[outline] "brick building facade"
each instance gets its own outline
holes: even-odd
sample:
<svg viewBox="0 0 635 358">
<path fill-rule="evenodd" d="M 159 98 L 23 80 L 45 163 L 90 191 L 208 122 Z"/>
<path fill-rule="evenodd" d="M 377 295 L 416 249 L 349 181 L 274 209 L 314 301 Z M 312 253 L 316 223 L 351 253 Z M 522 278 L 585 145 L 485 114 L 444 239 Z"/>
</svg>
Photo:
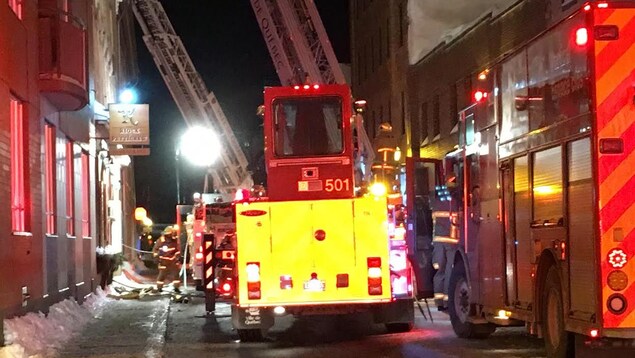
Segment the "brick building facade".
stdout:
<svg viewBox="0 0 635 358">
<path fill-rule="evenodd" d="M 364 114 L 365 126 L 370 139 L 374 142 L 375 149 L 400 147 L 404 151 L 410 143 L 409 139 L 407 95 L 407 83 L 408 57 L 407 34 L 408 25 L 407 12 L 407 0 L 350 0 L 351 49 L 352 77 L 351 83 L 353 94 L 356 99 L 363 99 L 368 102 Z M 377 152 L 375 162 L 380 165 L 384 157 Z M 397 165 L 390 154 L 387 164 Z M 385 128 L 393 128 L 389 132 Z"/>
<path fill-rule="evenodd" d="M 123 206 L 120 189 L 122 175 L 131 170 L 121 158 L 111 158 L 108 153 L 107 118 L 102 117 L 107 104 L 115 101 L 115 93 L 134 72 L 134 44 L 132 16 L 126 1 L 114 0 L 5 0 L 0 6 L 0 294 L 0 319 L 33 310 L 45 310 L 52 304 L 69 296 L 81 300 L 98 285 L 95 260 L 95 247 L 107 245 L 112 228 L 111 211 L 131 212 L 132 208 Z M 120 224 L 123 228 L 126 215 L 119 215 Z"/>
</svg>

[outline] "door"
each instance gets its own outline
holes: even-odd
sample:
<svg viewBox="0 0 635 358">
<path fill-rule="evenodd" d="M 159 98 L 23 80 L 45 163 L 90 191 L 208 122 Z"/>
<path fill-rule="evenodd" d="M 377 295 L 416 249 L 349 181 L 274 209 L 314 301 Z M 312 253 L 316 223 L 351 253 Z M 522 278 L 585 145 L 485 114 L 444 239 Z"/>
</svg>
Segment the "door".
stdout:
<svg viewBox="0 0 635 358">
<path fill-rule="evenodd" d="M 432 266 L 432 221 L 430 200 L 435 193 L 435 186 L 440 184 L 441 162 L 437 160 L 425 158 L 406 158 L 406 205 L 408 214 L 407 223 L 407 236 L 409 251 L 409 257 L 414 271 L 418 298 L 426 298 L 433 297 L 433 288 L 432 281 L 434 274 L 434 270 Z"/>
<path fill-rule="evenodd" d="M 512 161 L 506 161 L 501 164 L 501 182 L 503 206 L 502 218 L 503 222 L 505 249 L 505 270 L 506 278 L 505 283 L 506 287 L 505 296 L 506 305 L 510 307 L 517 297 L 516 288 L 516 255 L 515 232 L 514 199 L 514 177 Z"/>
</svg>

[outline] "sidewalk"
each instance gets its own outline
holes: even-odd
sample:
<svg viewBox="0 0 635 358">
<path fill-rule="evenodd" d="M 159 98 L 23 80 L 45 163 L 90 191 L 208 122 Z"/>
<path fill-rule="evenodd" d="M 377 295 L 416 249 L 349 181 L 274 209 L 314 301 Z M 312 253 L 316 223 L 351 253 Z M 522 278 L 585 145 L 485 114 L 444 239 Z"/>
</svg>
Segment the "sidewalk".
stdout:
<svg viewBox="0 0 635 358">
<path fill-rule="evenodd" d="M 59 357 L 160 357 L 165 340 L 170 301 L 168 296 L 154 296 L 143 301 L 137 300 L 111 300 L 105 308 L 102 316 L 85 327 L 81 335 L 72 340 L 59 351 Z"/>
</svg>

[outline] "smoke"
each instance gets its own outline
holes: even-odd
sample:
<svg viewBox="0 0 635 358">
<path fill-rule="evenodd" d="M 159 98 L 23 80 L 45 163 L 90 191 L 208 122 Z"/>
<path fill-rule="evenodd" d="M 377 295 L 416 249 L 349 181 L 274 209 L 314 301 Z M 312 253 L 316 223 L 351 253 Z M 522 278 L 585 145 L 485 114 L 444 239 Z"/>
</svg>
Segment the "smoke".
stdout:
<svg viewBox="0 0 635 358">
<path fill-rule="evenodd" d="M 440 43 L 460 33 L 465 26 L 480 18 L 487 13 L 500 11 L 514 4 L 518 0 L 408 0 L 408 7 L 409 25 L 408 34 L 409 58 L 410 64 L 414 64 Z"/>
</svg>

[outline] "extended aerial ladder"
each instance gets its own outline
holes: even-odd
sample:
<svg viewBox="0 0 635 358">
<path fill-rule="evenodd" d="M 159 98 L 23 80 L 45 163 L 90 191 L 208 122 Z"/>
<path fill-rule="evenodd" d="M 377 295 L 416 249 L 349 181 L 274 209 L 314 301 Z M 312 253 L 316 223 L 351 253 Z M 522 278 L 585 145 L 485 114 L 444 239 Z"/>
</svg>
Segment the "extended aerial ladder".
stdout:
<svg viewBox="0 0 635 358">
<path fill-rule="evenodd" d="M 282 85 L 286 86 L 301 85 L 306 83 L 331 84 L 345 84 L 346 81 L 335 55 L 316 7 L 313 0 L 250 0 L 255 14 Z M 358 166 L 362 166 L 365 179 L 370 176 L 370 168 L 375 156 L 372 144 L 364 128 L 363 119 L 359 113 L 355 115 L 357 137 L 358 157 Z"/>
<path fill-rule="evenodd" d="M 209 91 L 193 64 L 181 40 L 175 31 L 165 12 L 164 8 L 158 0 L 133 0 L 132 5 L 135 16 L 143 32 L 143 39 L 186 123 L 190 126 L 197 124 L 207 126 L 215 131 L 220 142 L 219 162 L 213 166 L 211 171 L 214 181 L 214 187 L 224 194 L 231 194 L 240 188 L 251 188 L 253 181 L 251 175 L 248 171 L 248 161 L 225 116 L 213 92 Z"/>
</svg>

